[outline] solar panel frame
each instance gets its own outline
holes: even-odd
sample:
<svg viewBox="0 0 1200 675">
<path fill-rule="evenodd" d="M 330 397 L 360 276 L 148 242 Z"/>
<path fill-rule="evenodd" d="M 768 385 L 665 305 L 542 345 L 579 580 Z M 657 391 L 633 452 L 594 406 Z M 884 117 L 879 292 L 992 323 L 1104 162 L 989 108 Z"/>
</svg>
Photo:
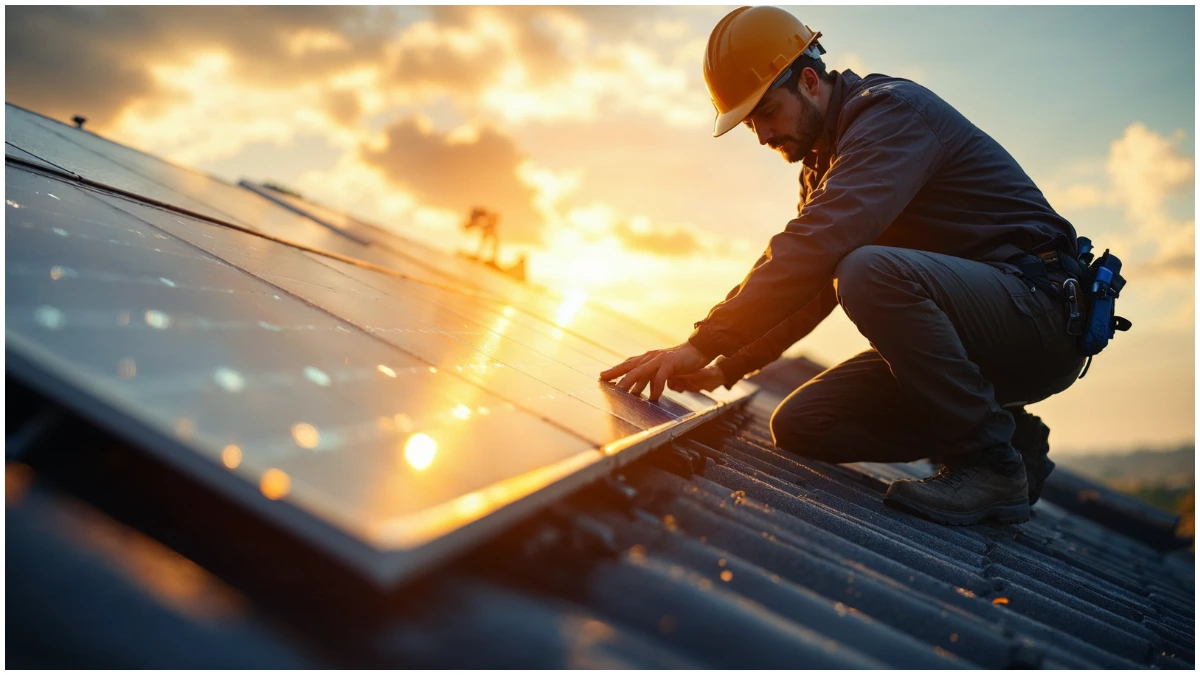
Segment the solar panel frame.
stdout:
<svg viewBox="0 0 1200 675">
<path fill-rule="evenodd" d="M 5 157 L 14 161 L 61 173 L 70 173 L 61 167 L 34 155 L 6 141 L 5 144 Z"/>
</svg>

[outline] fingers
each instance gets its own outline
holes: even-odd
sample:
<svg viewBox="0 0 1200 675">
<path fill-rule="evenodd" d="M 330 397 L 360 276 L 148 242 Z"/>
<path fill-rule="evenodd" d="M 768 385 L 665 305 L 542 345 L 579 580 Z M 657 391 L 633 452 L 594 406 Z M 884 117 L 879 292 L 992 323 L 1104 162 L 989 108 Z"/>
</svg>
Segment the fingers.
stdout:
<svg viewBox="0 0 1200 675">
<path fill-rule="evenodd" d="M 653 356 L 655 352 L 646 352 L 644 354 L 627 359 L 618 365 L 604 371 L 600 374 L 600 378 L 605 381 L 610 381 L 629 372 L 640 365 L 649 358 Z"/>
<path fill-rule="evenodd" d="M 686 392 L 695 392 L 700 393 L 714 389 L 722 383 L 714 376 L 704 371 L 706 370 L 701 370 L 682 375 L 673 375 L 668 379 L 667 386 L 675 391 Z"/>
<path fill-rule="evenodd" d="M 617 383 L 617 387 L 627 392 L 639 395 L 649 378 L 649 374 L 655 369 L 655 361 L 652 359 L 632 369 Z"/>
<path fill-rule="evenodd" d="M 649 352 L 641 356 L 629 359 L 617 366 L 601 373 L 602 379 L 609 380 L 619 375 L 624 375 L 615 385 L 620 389 L 639 397 L 649 384 L 649 401 L 658 401 L 671 378 L 674 367 L 660 352 Z"/>
<path fill-rule="evenodd" d="M 601 372 L 600 379 L 604 381 L 610 381 L 619 376 L 623 375 L 633 368 L 637 366 L 641 357 L 632 357 L 615 366 Z"/>
<path fill-rule="evenodd" d="M 655 371 L 652 379 L 650 401 L 657 401 L 663 392 L 669 373 L 668 367 L 661 367 Z"/>
</svg>

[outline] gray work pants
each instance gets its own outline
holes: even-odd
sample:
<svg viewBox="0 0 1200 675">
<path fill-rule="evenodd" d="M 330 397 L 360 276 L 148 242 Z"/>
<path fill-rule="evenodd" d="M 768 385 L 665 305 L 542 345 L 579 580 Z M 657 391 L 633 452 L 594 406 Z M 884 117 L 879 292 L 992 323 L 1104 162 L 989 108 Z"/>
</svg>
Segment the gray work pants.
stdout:
<svg viewBox="0 0 1200 675">
<path fill-rule="evenodd" d="M 1014 468 L 1019 458 L 1010 443 L 1014 430 L 1014 413 L 1024 416 L 1023 406 L 1064 390 L 1077 378 L 1084 362 L 1067 331 L 1062 303 L 1026 282 L 1012 265 L 982 263 L 929 252 L 869 245 L 851 252 L 834 270 L 839 303 L 873 348 L 825 371 L 789 395 L 772 415 L 771 427 L 776 446 L 797 454 L 834 463 L 859 461 L 906 462 L 939 455 L 949 465 L 996 464 Z"/>
</svg>

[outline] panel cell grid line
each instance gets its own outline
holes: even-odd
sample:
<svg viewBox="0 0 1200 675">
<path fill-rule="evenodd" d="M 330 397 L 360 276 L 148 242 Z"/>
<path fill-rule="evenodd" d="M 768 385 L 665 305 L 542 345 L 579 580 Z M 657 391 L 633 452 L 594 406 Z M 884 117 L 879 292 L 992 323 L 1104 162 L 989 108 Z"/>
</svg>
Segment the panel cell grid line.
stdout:
<svg viewBox="0 0 1200 675">
<path fill-rule="evenodd" d="M 5 154 L 6 158 L 10 158 L 45 169 L 56 172 L 67 173 L 66 170 L 28 152 L 6 141 L 5 146 Z"/>
</svg>

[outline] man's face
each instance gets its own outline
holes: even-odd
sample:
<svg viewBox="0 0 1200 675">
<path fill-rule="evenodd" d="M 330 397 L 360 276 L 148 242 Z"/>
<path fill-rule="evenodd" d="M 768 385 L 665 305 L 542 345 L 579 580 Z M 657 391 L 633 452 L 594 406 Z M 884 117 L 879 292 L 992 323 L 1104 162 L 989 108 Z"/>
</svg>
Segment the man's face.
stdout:
<svg viewBox="0 0 1200 675">
<path fill-rule="evenodd" d="M 799 162 L 813 149 L 824 125 L 824 113 L 805 92 L 793 90 L 789 91 L 782 87 L 767 93 L 743 123 L 757 135 L 760 144 L 767 145 L 780 152 L 789 163 Z"/>
</svg>

